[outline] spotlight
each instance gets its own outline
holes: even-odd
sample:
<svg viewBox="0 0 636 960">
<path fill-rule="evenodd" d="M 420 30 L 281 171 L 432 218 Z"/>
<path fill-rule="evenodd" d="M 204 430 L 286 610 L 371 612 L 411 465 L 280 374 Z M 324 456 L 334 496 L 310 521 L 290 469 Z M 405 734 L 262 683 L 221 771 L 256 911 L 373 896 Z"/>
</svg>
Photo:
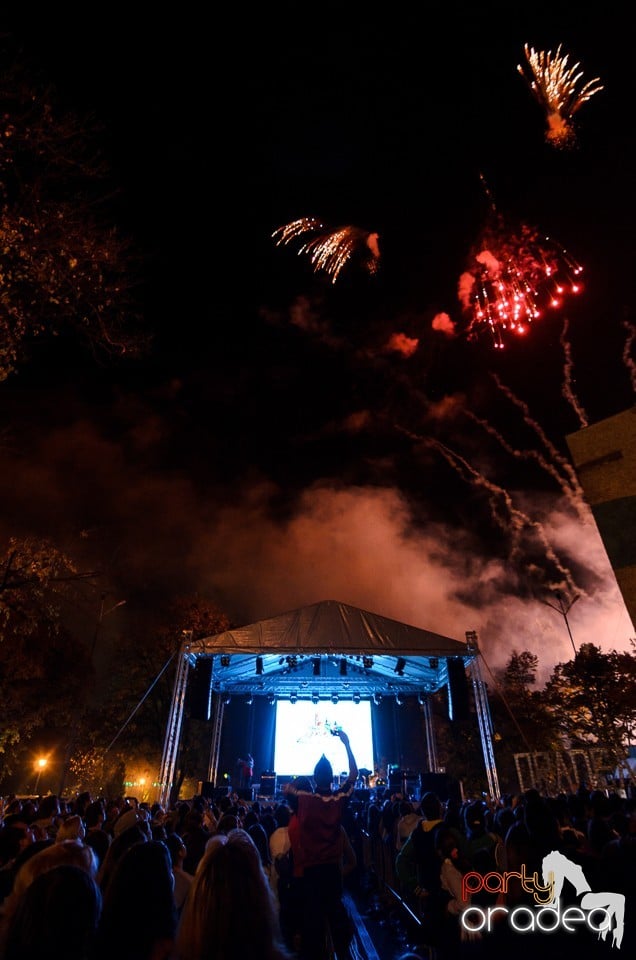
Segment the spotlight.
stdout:
<svg viewBox="0 0 636 960">
<path fill-rule="evenodd" d="M 223 704 L 226 706 L 230 704 L 231 700 L 231 696 L 228 694 L 226 694 L 223 699 Z"/>
<path fill-rule="evenodd" d="M 339 697 L 337 693 L 332 693 L 331 697 L 331 701 L 334 705 L 338 703 L 339 701 Z"/>
<path fill-rule="evenodd" d="M 347 662 L 344 658 L 340 660 L 339 668 L 339 672 L 340 676 L 346 676 L 347 674 Z"/>
<path fill-rule="evenodd" d="M 400 676 L 403 676 L 405 667 L 406 666 L 406 662 L 404 658 L 401 657 L 397 659 L 396 664 L 394 668 L 394 672 Z"/>
<path fill-rule="evenodd" d="M 263 660 L 262 656 L 257 656 L 255 664 L 256 674 L 261 676 L 263 673 Z"/>
<path fill-rule="evenodd" d="M 369 656 L 363 656 L 362 663 L 363 661 L 363 667 L 366 669 L 371 669 L 373 666 L 374 660 L 373 662 L 373 657 Z"/>
<path fill-rule="evenodd" d="M 320 700 L 319 694 L 315 691 L 312 695 L 311 699 L 313 704 L 318 704 Z"/>
<path fill-rule="evenodd" d="M 376 692 L 373 695 L 373 701 L 376 706 L 380 705 L 382 701 L 382 696 L 380 693 Z"/>
<path fill-rule="evenodd" d="M 230 655 L 224 654 L 220 656 L 220 663 L 222 667 L 229 667 L 230 663 Z"/>
<path fill-rule="evenodd" d="M 320 676 L 320 657 L 313 657 L 312 660 L 312 668 L 313 676 Z"/>
<path fill-rule="evenodd" d="M 437 670 L 438 668 L 439 663 L 438 658 L 434 657 L 430 657 L 432 658 L 429 658 L 429 667 L 433 670 Z"/>
<path fill-rule="evenodd" d="M 253 703 L 253 696 L 251 693 L 247 694 L 245 700 L 245 704 L 250 707 Z"/>
<path fill-rule="evenodd" d="M 273 694 L 269 694 L 267 700 L 268 704 L 271 706 L 275 705 L 276 701 L 276 696 Z"/>
<path fill-rule="evenodd" d="M 359 692 L 357 692 L 357 691 L 353 693 L 353 701 L 355 704 L 359 704 L 361 700 L 361 696 Z"/>
<path fill-rule="evenodd" d="M 427 698 L 425 694 L 421 691 L 418 695 L 418 704 L 421 706 L 425 706 L 427 702 Z"/>
<path fill-rule="evenodd" d="M 298 698 L 297 693 L 293 691 L 290 695 L 290 701 L 293 705 L 297 702 Z"/>
<path fill-rule="evenodd" d="M 395 693 L 395 702 L 397 706 L 402 706 L 404 702 L 399 693 Z"/>
</svg>

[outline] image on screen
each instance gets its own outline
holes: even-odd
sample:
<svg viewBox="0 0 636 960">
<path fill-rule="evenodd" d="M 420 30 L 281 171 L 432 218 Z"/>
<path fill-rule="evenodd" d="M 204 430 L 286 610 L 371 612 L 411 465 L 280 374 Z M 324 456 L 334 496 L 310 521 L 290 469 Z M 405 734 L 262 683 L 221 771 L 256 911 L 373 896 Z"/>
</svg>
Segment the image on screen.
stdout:
<svg viewBox="0 0 636 960">
<path fill-rule="evenodd" d="M 279 699 L 276 706 L 274 768 L 278 776 L 311 776 L 316 763 L 324 753 L 331 763 L 335 777 L 348 770 L 348 762 L 345 748 L 340 738 L 331 734 L 332 726 L 339 726 L 347 733 L 358 768 L 374 769 L 371 712 L 370 701 L 353 702 L 346 701 L 335 704 L 328 702 L 315 703 L 300 700 L 293 704 L 289 701 Z"/>
</svg>

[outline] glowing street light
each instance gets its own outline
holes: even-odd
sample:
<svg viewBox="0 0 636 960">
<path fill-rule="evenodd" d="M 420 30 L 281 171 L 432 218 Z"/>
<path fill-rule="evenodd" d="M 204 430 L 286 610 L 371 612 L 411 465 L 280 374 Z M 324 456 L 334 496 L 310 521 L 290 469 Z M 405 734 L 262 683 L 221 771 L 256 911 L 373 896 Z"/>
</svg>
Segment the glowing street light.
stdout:
<svg viewBox="0 0 636 960">
<path fill-rule="evenodd" d="M 48 759 L 45 757 L 39 757 L 36 762 L 37 774 L 35 784 L 34 791 L 37 795 L 41 776 L 43 770 L 47 767 L 48 763 Z"/>
</svg>

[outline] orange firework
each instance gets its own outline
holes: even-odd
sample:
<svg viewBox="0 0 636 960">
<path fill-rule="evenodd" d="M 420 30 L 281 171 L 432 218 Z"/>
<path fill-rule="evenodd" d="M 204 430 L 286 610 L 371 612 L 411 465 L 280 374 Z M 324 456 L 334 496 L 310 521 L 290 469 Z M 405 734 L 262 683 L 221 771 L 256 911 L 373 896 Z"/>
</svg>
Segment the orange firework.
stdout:
<svg viewBox="0 0 636 960">
<path fill-rule="evenodd" d="M 327 272 L 334 284 L 343 268 L 355 254 L 359 254 L 365 269 L 370 273 L 375 273 L 380 256 L 379 243 L 379 235 L 354 226 L 346 226 L 333 229 L 326 228 L 318 218 L 309 217 L 298 219 L 277 229 L 272 235 L 277 245 L 286 244 L 306 234 L 313 233 L 317 235 L 300 246 L 298 254 L 308 254 L 315 272 Z"/>
<path fill-rule="evenodd" d="M 598 77 L 581 85 L 582 73 L 579 62 L 568 68 L 568 55 L 562 56 L 560 44 L 554 56 L 550 50 L 537 52 L 526 44 L 524 50 L 530 75 L 527 75 L 522 65 L 518 65 L 517 69 L 527 82 L 536 99 L 545 111 L 547 127 L 546 140 L 555 146 L 563 148 L 572 146 L 575 141 L 575 133 L 570 120 L 584 103 L 603 88 Z"/>
<path fill-rule="evenodd" d="M 501 227 L 487 229 L 473 252 L 468 270 L 460 278 L 459 297 L 465 312 L 470 317 L 466 333 L 470 340 L 486 331 L 492 336 L 495 348 L 503 349 L 507 335 L 524 336 L 534 320 L 539 319 L 547 308 L 558 309 L 567 295 L 577 293 L 582 289 L 578 278 L 583 269 L 565 250 L 548 237 L 541 237 L 535 229 L 523 225 L 518 234 L 505 233 Z"/>
</svg>

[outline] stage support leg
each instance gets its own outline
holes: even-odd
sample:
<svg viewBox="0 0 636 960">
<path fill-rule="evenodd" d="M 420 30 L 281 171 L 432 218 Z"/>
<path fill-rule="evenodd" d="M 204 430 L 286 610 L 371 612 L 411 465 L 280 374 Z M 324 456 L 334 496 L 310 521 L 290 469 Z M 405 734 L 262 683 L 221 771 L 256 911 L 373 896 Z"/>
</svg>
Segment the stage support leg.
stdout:
<svg viewBox="0 0 636 960">
<path fill-rule="evenodd" d="M 169 719 L 164 744 L 159 780 L 160 784 L 158 801 L 165 807 L 169 806 L 170 798 L 170 793 L 173 786 L 179 748 L 188 674 L 189 668 L 194 659 L 190 647 L 192 634 L 189 630 L 185 636 L 178 655 L 178 660 Z"/>
</svg>

